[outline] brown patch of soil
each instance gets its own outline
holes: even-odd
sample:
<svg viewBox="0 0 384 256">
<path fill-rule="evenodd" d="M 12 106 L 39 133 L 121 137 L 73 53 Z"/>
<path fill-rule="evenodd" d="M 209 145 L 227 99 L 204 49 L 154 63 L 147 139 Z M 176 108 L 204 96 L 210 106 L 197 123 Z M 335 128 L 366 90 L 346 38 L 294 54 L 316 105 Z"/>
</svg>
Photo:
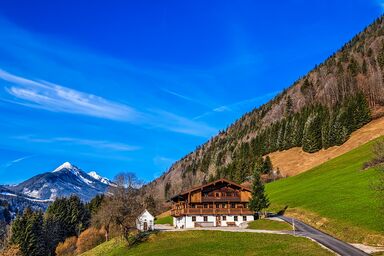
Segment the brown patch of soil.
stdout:
<svg viewBox="0 0 384 256">
<path fill-rule="evenodd" d="M 333 147 L 313 153 L 309 153 L 305 152 L 299 147 L 288 149 L 290 150 L 280 151 L 269 154 L 272 162 L 273 166 L 278 168 L 283 176 L 293 176 L 299 174 L 345 153 L 353 149 L 374 139 L 384 135 L 384 117 L 372 121 L 358 130 L 352 133 L 348 141 L 342 145 Z"/>
</svg>

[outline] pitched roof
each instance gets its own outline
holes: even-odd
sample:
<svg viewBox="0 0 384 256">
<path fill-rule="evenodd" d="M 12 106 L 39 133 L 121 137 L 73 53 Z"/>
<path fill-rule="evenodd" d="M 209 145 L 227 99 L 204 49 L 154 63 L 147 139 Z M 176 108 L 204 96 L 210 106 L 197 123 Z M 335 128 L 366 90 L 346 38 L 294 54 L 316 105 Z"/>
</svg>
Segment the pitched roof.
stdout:
<svg viewBox="0 0 384 256">
<path fill-rule="evenodd" d="M 182 196 L 194 191 L 203 189 L 204 188 L 215 184 L 220 182 L 229 184 L 240 188 L 243 190 L 245 190 L 250 192 L 252 191 L 248 188 L 244 186 L 238 184 L 234 182 L 224 178 L 222 178 L 212 182 L 201 185 L 184 191 L 179 194 L 175 195 L 172 198 L 171 196 L 171 200 Z"/>
<path fill-rule="evenodd" d="M 137 217 L 139 217 L 145 214 L 146 212 L 153 217 L 155 217 L 146 209 L 144 210 L 143 210 L 139 216 Z"/>
</svg>

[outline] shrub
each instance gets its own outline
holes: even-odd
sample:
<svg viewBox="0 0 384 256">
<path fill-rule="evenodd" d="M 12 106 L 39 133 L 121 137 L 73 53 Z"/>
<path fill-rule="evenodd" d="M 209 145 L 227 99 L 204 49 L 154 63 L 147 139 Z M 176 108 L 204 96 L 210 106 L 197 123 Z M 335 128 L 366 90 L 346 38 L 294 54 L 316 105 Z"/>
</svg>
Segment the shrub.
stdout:
<svg viewBox="0 0 384 256">
<path fill-rule="evenodd" d="M 105 238 L 103 232 L 95 228 L 90 228 L 81 233 L 77 240 L 76 247 L 77 245 L 76 253 L 80 254 L 91 249 L 104 242 Z"/>
<path fill-rule="evenodd" d="M 68 238 L 63 242 L 59 243 L 57 247 L 56 248 L 56 255 L 59 256 L 71 256 L 75 255 L 76 248 L 77 238 L 76 236 L 73 236 Z"/>
<path fill-rule="evenodd" d="M 14 245 L 13 245 L 8 248 L 2 251 L 0 251 L 0 256 L 22 256 L 22 254 L 18 246 Z"/>
</svg>

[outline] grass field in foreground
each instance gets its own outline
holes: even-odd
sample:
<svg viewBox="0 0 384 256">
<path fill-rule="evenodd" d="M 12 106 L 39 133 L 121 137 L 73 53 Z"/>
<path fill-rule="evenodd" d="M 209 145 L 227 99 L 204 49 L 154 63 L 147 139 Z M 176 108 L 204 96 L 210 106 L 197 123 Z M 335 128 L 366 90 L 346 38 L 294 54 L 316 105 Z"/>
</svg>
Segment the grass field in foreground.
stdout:
<svg viewBox="0 0 384 256">
<path fill-rule="evenodd" d="M 311 224 L 344 240 L 351 242 L 362 242 L 370 244 L 384 244 L 384 230 L 382 218 L 380 216 L 379 203 L 375 194 L 371 187 L 377 173 L 374 169 L 362 170 L 362 164 L 372 158 L 371 148 L 374 141 L 363 145 L 349 152 L 297 176 L 291 177 L 267 184 L 266 190 L 272 204 L 271 207 L 274 211 L 280 209 L 287 205 L 289 206 L 288 213 L 297 217 Z"/>
<path fill-rule="evenodd" d="M 150 236 L 148 240 L 130 249 L 126 247 L 124 242 L 115 239 L 100 245 L 92 250 L 81 255 L 84 256 L 147 256 L 152 255 L 156 256 L 161 255 L 169 256 L 178 255 L 188 256 L 203 255 L 283 255 L 287 256 L 292 255 L 314 255 L 318 256 L 327 255 L 334 255 L 329 252 L 310 240 L 305 238 L 287 235 L 247 233 L 223 232 L 219 231 L 183 231 L 179 232 L 161 232 Z"/>
<path fill-rule="evenodd" d="M 248 228 L 249 229 L 269 230 L 292 230 L 292 226 L 289 224 L 285 222 L 279 221 L 270 220 L 266 219 L 258 219 L 260 220 L 256 220 L 249 223 Z"/>
<path fill-rule="evenodd" d="M 164 217 L 156 219 L 155 222 L 155 224 L 168 224 L 173 225 L 173 217 L 171 216 L 164 216 Z"/>
</svg>

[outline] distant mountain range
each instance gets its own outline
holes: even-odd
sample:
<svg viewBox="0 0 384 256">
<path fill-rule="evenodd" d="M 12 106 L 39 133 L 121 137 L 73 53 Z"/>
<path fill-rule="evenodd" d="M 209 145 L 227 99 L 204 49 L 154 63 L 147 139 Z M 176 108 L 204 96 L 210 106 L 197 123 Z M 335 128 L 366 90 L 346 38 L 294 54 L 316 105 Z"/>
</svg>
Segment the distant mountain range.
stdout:
<svg viewBox="0 0 384 256">
<path fill-rule="evenodd" d="M 105 193 L 110 186 L 114 186 L 115 184 L 106 178 L 102 177 L 95 172 L 86 173 L 77 167 L 68 162 L 66 162 L 51 172 L 48 172 L 37 175 L 17 185 L 11 185 L 13 186 L 6 185 L 0 186 L 0 198 L 7 199 L 18 197 L 31 202 L 48 203 L 54 200 L 55 198 L 69 196 L 74 194 L 79 196 L 84 201 L 88 201 L 98 194 Z"/>
</svg>

